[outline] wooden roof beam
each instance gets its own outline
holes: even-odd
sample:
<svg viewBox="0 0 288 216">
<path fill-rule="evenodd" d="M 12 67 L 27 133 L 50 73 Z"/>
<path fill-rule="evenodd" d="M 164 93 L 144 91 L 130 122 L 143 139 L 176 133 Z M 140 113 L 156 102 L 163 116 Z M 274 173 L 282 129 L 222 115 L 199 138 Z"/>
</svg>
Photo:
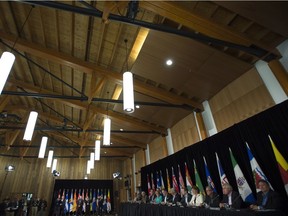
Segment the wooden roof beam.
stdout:
<svg viewBox="0 0 288 216">
<path fill-rule="evenodd" d="M 110 80 L 122 85 L 122 75 L 119 73 L 113 72 L 105 68 L 89 62 L 84 61 L 63 53 L 58 52 L 58 51 L 42 47 L 34 44 L 30 42 L 19 38 L 15 47 L 17 49 L 26 52 L 44 59 L 49 59 L 49 61 L 53 61 L 70 67 L 83 72 L 91 74 L 93 71 L 97 74 L 105 77 Z M 203 107 L 202 104 L 183 97 L 149 85 L 138 81 L 134 81 L 134 90 L 141 93 L 166 102 L 179 105 L 186 104 L 193 107 L 198 111 L 203 111 Z M 15 37 L 0 31 L 0 37 L 11 44 L 15 41 Z"/>
<path fill-rule="evenodd" d="M 122 120 L 130 123 L 140 127 L 159 132 L 160 133 L 166 133 L 166 128 L 152 125 L 141 120 L 115 112 L 110 111 L 109 114 L 110 117 Z M 82 102 L 73 100 L 53 99 L 53 101 L 57 101 L 64 104 L 68 105 L 74 108 L 83 110 L 87 110 L 88 106 L 90 110 L 97 114 L 107 115 L 107 110 L 100 108 L 99 108 L 92 104 L 89 105 L 87 102 Z M 9 79 L 8 82 L 12 83 L 15 85 L 20 86 L 29 91 L 34 92 L 40 92 L 40 87 L 29 84 L 24 82 L 11 79 Z M 53 92 L 46 90 L 42 88 L 40 93 L 55 94 L 55 92 Z"/>
<path fill-rule="evenodd" d="M 227 26 L 221 25 L 217 23 L 207 19 L 197 14 L 187 10 L 185 8 L 177 6 L 177 2 L 167 1 L 140 1 L 140 7 L 158 14 L 183 25 L 203 34 L 211 37 L 225 41 L 249 47 L 253 44 L 257 45 L 264 49 L 269 50 L 267 46 L 249 38 L 243 34 L 234 31 Z"/>
</svg>

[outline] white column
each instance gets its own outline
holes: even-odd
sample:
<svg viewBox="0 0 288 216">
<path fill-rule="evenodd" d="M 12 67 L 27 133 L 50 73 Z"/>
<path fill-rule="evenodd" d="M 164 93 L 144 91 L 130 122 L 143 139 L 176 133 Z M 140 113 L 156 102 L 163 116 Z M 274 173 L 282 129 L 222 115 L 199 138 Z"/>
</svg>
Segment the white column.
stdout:
<svg viewBox="0 0 288 216">
<path fill-rule="evenodd" d="M 278 104 L 282 102 L 287 99 L 287 97 L 284 91 L 278 81 L 269 67 L 267 62 L 260 60 L 255 63 L 255 66 L 265 85 L 269 92 L 275 103 L 276 104 Z"/>
<path fill-rule="evenodd" d="M 132 174 L 133 178 L 134 192 L 136 191 L 136 173 L 135 175 L 136 171 L 136 167 L 135 158 L 135 154 L 133 154 L 132 163 Z"/>
<path fill-rule="evenodd" d="M 174 152 L 172 137 L 170 128 L 168 128 L 167 131 L 166 141 L 168 154 L 169 155 L 173 154 Z"/>
<path fill-rule="evenodd" d="M 211 136 L 217 133 L 217 130 L 212 113 L 210 107 L 209 103 L 208 101 L 204 101 L 203 103 L 204 111 L 203 110 L 202 115 L 205 127 L 207 131 L 208 136 Z"/>
<path fill-rule="evenodd" d="M 149 148 L 149 144 L 147 144 L 147 147 L 145 151 L 146 158 L 146 162 L 147 164 L 145 165 L 149 165 L 151 163 L 150 160 L 150 155 Z"/>
<path fill-rule="evenodd" d="M 196 123 L 197 132 L 199 137 L 199 140 L 202 141 L 202 137 L 199 126 L 196 114 L 195 110 L 193 113 L 194 114 L 194 118 Z"/>
<path fill-rule="evenodd" d="M 279 59 L 280 63 L 282 64 L 286 71 L 288 71 L 288 40 L 286 40 L 277 47 L 278 51 L 281 53 L 282 57 L 283 58 Z"/>
</svg>

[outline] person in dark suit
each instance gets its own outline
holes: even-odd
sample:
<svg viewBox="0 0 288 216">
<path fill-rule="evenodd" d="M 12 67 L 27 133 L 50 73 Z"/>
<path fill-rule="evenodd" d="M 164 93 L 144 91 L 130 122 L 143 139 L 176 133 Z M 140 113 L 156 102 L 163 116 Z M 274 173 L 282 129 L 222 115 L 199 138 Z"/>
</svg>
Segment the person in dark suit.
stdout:
<svg viewBox="0 0 288 216">
<path fill-rule="evenodd" d="M 172 200 L 172 195 L 169 193 L 168 193 L 167 189 L 162 189 L 163 202 L 162 200 L 161 204 L 165 204 L 164 205 L 171 202 Z"/>
<path fill-rule="evenodd" d="M 185 186 L 185 188 L 181 188 L 181 200 L 180 202 L 182 206 L 186 207 L 191 200 L 192 198 L 192 196 L 189 192 L 188 194 L 188 190 Z"/>
<path fill-rule="evenodd" d="M 170 202 L 168 202 L 168 205 L 174 205 L 178 203 L 176 202 L 180 202 L 181 198 L 180 194 L 176 192 L 174 188 L 171 188 L 170 191 L 169 191 L 172 196 L 172 198 Z"/>
<path fill-rule="evenodd" d="M 219 195 L 213 191 L 213 189 L 209 186 L 208 185 L 205 189 L 206 194 L 204 203 L 209 207 L 219 207 L 220 199 L 219 200 Z"/>
<path fill-rule="evenodd" d="M 255 204 L 251 205 L 250 204 L 250 209 L 256 210 L 265 209 L 277 209 L 279 210 L 283 208 L 282 200 L 279 194 L 271 189 L 269 183 L 265 180 L 262 179 L 258 181 L 258 187 L 260 190 L 257 194 L 257 201 Z"/>
<path fill-rule="evenodd" d="M 155 190 L 154 189 L 150 189 L 149 201 L 150 203 L 154 203 L 155 197 L 156 199 Z"/>
<path fill-rule="evenodd" d="M 221 209 L 222 208 L 225 208 L 227 206 L 234 209 L 240 209 L 242 205 L 243 201 L 239 193 L 233 190 L 232 186 L 229 184 L 223 184 L 222 188 L 223 192 L 223 198 L 219 205 Z"/>
</svg>

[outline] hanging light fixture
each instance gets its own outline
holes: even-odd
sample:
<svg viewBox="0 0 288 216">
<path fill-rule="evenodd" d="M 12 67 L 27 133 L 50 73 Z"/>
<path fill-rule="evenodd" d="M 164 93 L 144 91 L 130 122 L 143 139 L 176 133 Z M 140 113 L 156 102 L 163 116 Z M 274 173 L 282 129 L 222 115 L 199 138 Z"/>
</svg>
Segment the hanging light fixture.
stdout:
<svg viewBox="0 0 288 216">
<path fill-rule="evenodd" d="M 91 169 L 94 169 L 95 156 L 94 152 L 91 152 L 90 155 L 90 161 Z"/>
<path fill-rule="evenodd" d="M 48 139 L 45 135 L 44 137 L 42 137 L 40 148 L 38 156 L 38 158 L 44 158 L 47 144 Z"/>
<path fill-rule="evenodd" d="M 110 141 L 111 125 L 111 119 L 107 116 L 104 120 L 104 128 L 103 141 L 103 145 L 110 145 Z"/>
<path fill-rule="evenodd" d="M 48 156 L 47 163 L 46 167 L 49 168 L 51 167 L 52 163 L 53 155 L 54 151 L 53 150 L 49 150 Z"/>
<path fill-rule="evenodd" d="M 31 141 L 33 134 L 37 119 L 38 113 L 34 111 L 31 111 L 29 117 L 26 127 L 24 135 L 23 140 L 27 141 Z"/>
<path fill-rule="evenodd" d="M 99 161 L 100 159 L 100 140 L 96 140 L 95 143 L 95 160 Z"/>
<path fill-rule="evenodd" d="M 133 80 L 133 75 L 131 72 L 127 71 L 123 73 L 123 108 L 125 112 L 132 113 L 134 112 L 134 97 Z"/>
<path fill-rule="evenodd" d="M 134 112 L 134 97 L 133 78 L 133 74 L 129 71 L 128 66 L 128 58 L 127 39 L 124 40 L 124 41 L 126 45 L 126 57 L 127 71 L 123 73 L 123 109 L 125 112 L 132 113 Z"/>
<path fill-rule="evenodd" d="M 91 161 L 89 159 L 87 162 L 87 174 L 91 174 L 90 173 L 91 166 L 90 165 Z"/>
<path fill-rule="evenodd" d="M 0 71 L 1 75 L 0 84 L 0 96 L 1 94 L 8 77 L 15 60 L 15 56 L 11 52 L 7 52 L 7 51 L 3 53 L 0 60 Z"/>
<path fill-rule="evenodd" d="M 57 167 L 57 159 L 54 159 L 53 161 L 51 173 L 53 173 L 54 169 L 55 171 Z"/>
</svg>

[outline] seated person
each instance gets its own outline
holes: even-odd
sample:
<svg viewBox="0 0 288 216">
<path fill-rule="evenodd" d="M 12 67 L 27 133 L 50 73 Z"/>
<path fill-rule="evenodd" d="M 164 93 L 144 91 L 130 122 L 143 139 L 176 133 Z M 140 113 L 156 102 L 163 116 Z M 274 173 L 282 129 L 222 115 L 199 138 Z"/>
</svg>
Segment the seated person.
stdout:
<svg viewBox="0 0 288 216">
<path fill-rule="evenodd" d="M 162 189 L 162 192 L 163 200 L 161 204 L 166 204 L 172 201 L 172 195 L 169 193 L 168 193 L 167 189 Z"/>
<path fill-rule="evenodd" d="M 269 183 L 265 180 L 262 179 L 258 181 L 258 187 L 260 190 L 257 194 L 257 201 L 255 204 L 251 205 L 250 204 L 250 209 L 256 210 L 263 209 L 280 209 L 283 207 L 282 204 L 281 199 L 279 194 L 271 189 Z"/>
<path fill-rule="evenodd" d="M 174 188 L 171 188 L 170 191 L 171 196 L 172 194 L 172 198 L 170 202 L 168 200 L 168 204 L 173 205 L 177 204 L 178 201 L 179 203 L 181 199 L 181 195 L 180 197 L 179 193 L 176 192 Z"/>
<path fill-rule="evenodd" d="M 209 186 L 208 185 L 205 189 L 206 193 L 206 195 L 204 203 L 210 207 L 219 207 L 219 201 L 220 203 L 219 196 L 219 195 L 213 191 L 213 189 Z"/>
<path fill-rule="evenodd" d="M 156 190 L 155 192 L 156 198 L 155 196 L 154 203 L 157 204 L 161 204 L 161 203 L 163 199 L 162 200 L 162 196 L 159 191 L 160 190 Z"/>
<path fill-rule="evenodd" d="M 138 190 L 136 193 L 135 191 L 133 202 L 140 202 L 142 197 L 141 198 L 141 194 Z"/>
<path fill-rule="evenodd" d="M 199 188 L 198 187 L 194 185 L 193 187 L 192 185 L 192 197 L 189 203 L 188 202 L 188 206 L 192 206 L 196 207 L 196 206 L 198 207 L 203 205 L 203 200 L 204 202 L 203 196 L 200 192 Z"/>
<path fill-rule="evenodd" d="M 154 203 L 155 197 L 156 199 L 155 190 L 154 189 L 150 189 L 149 201 L 150 203 Z"/>
<path fill-rule="evenodd" d="M 192 196 L 189 192 L 188 194 L 188 190 L 185 186 L 185 188 L 181 188 L 181 198 L 180 202 L 182 206 L 186 207 L 191 200 Z"/>
<path fill-rule="evenodd" d="M 233 191 L 233 189 L 231 185 L 227 183 L 228 184 L 223 184 L 222 188 L 223 194 L 223 198 L 219 205 L 220 208 L 225 208 L 223 207 L 228 206 L 235 209 L 240 209 L 242 205 L 243 202 L 241 197 L 239 193 L 235 191 Z"/>
<path fill-rule="evenodd" d="M 149 198 L 146 194 L 145 191 L 142 191 L 141 194 L 141 203 L 149 203 Z"/>
</svg>

